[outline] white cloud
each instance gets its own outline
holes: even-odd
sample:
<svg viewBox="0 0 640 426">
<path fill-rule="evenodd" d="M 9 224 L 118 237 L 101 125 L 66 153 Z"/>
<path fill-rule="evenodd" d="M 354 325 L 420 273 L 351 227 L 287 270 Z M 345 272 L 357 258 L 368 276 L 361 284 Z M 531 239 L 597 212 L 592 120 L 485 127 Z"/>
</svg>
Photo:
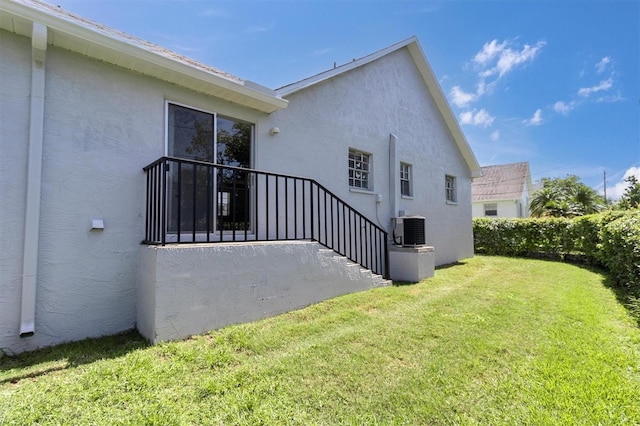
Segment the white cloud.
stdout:
<svg viewBox="0 0 640 426">
<path fill-rule="evenodd" d="M 595 66 L 596 69 L 598 74 L 602 73 L 606 70 L 607 66 L 611 61 L 610 57 L 603 57 Z"/>
<path fill-rule="evenodd" d="M 464 92 L 459 86 L 454 86 L 451 90 L 450 94 L 452 101 L 456 106 L 460 107 L 464 107 L 476 99 L 476 95 L 471 93 Z"/>
<path fill-rule="evenodd" d="M 578 95 L 585 97 L 589 96 L 593 93 L 597 93 L 597 92 L 609 90 L 613 85 L 613 81 L 611 77 L 609 79 L 601 81 L 598 85 L 590 87 L 584 88 L 579 88 Z"/>
<path fill-rule="evenodd" d="M 487 91 L 488 87 L 485 82 L 486 81 L 481 80 L 478 84 L 476 93 L 477 97 L 482 96 Z"/>
<path fill-rule="evenodd" d="M 495 86 L 495 82 L 487 84 L 484 80 L 480 80 L 477 85 L 475 93 L 466 92 L 459 86 L 454 86 L 451 90 L 449 94 L 451 100 L 457 107 L 462 108 L 466 107 L 469 104 L 478 100 L 482 96 L 487 93 L 491 92 Z"/>
<path fill-rule="evenodd" d="M 485 78 L 496 74 L 501 77 L 518 66 L 533 61 L 546 43 L 545 41 L 539 41 L 534 45 L 525 44 L 523 48 L 519 50 L 512 49 L 507 41 L 500 43 L 493 39 L 490 43 L 485 43 L 482 50 L 475 55 L 473 61 L 482 67 L 482 71 L 480 73 L 480 77 Z M 494 66 L 489 65 L 495 62 Z"/>
<path fill-rule="evenodd" d="M 481 126 L 486 128 L 492 125 L 495 118 L 488 113 L 484 108 L 476 112 L 476 110 L 464 112 L 460 114 L 460 120 L 461 124 L 465 124 Z"/>
<path fill-rule="evenodd" d="M 492 141 L 496 141 L 499 140 L 500 136 L 500 132 L 499 130 L 495 130 L 495 131 L 491 133 L 490 138 Z"/>
<path fill-rule="evenodd" d="M 457 85 L 453 86 L 449 93 L 449 97 L 452 103 L 461 108 L 467 107 L 471 103 L 476 101 L 484 95 L 493 91 L 499 80 L 502 76 L 520 65 L 533 61 L 543 47 L 547 43 L 541 40 L 534 45 L 525 44 L 522 48 L 516 47 L 515 49 L 511 47 L 511 42 L 507 40 L 500 42 L 496 39 L 484 44 L 482 48 L 472 59 L 479 77 L 475 92 L 467 92 Z M 486 80 L 491 76 L 495 76 L 489 81 Z"/>
<path fill-rule="evenodd" d="M 559 101 L 555 103 L 553 107 L 554 111 L 560 114 L 564 115 L 568 115 L 570 111 L 574 108 L 574 103 L 572 102 L 568 104 L 562 101 Z"/>
<path fill-rule="evenodd" d="M 501 53 L 506 48 L 507 42 L 505 41 L 499 44 L 498 43 L 497 38 L 488 43 L 485 43 L 481 51 L 477 53 L 473 59 L 474 62 L 482 66 L 486 65 L 486 64 L 492 60 Z"/>
<path fill-rule="evenodd" d="M 524 120 L 523 123 L 530 126 L 534 126 L 541 125 L 543 121 L 542 115 L 542 111 L 541 109 L 537 109 L 531 118 L 529 119 Z"/>
<path fill-rule="evenodd" d="M 461 124 L 472 124 L 473 122 L 473 113 L 472 111 L 468 111 L 460 114 L 460 120 Z"/>
<path fill-rule="evenodd" d="M 640 167 L 631 167 L 625 171 L 624 175 L 620 181 L 616 183 L 613 187 L 607 189 L 607 198 L 610 198 L 616 200 L 620 199 L 630 184 L 624 180 L 633 175 L 640 181 Z"/>
<path fill-rule="evenodd" d="M 596 102 L 601 103 L 610 103 L 617 102 L 625 100 L 625 99 L 618 91 L 616 94 L 612 95 L 599 97 L 596 101 Z"/>
</svg>

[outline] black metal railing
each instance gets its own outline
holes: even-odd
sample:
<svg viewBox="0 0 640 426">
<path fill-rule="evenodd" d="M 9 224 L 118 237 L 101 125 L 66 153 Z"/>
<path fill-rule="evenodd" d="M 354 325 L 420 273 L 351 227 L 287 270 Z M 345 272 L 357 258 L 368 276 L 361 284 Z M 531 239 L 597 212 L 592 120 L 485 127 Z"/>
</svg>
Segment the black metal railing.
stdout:
<svg viewBox="0 0 640 426">
<path fill-rule="evenodd" d="M 162 244 L 208 243 L 241 241 L 313 240 L 388 279 L 388 265 L 387 232 L 321 185 L 312 179 L 170 157 L 162 157 L 144 168 L 146 175 L 146 231 L 144 244 Z"/>
</svg>

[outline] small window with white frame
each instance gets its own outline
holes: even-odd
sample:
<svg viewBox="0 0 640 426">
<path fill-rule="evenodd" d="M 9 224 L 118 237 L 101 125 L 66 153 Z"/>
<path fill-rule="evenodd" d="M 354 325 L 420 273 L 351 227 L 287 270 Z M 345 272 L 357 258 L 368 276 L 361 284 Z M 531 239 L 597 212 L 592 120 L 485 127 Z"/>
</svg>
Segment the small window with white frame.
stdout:
<svg viewBox="0 0 640 426">
<path fill-rule="evenodd" d="M 412 168 L 411 164 L 400 162 L 400 179 L 401 195 L 407 197 L 413 197 L 412 184 Z"/>
<path fill-rule="evenodd" d="M 488 204 L 484 204 L 484 215 L 488 217 L 497 217 L 498 212 L 497 211 L 497 204 L 495 203 L 490 203 Z"/>
<path fill-rule="evenodd" d="M 348 164 L 348 171 L 349 187 L 357 189 L 372 190 L 371 155 L 354 149 L 349 149 Z"/>
<path fill-rule="evenodd" d="M 451 203 L 457 203 L 456 184 L 456 180 L 455 176 L 449 175 L 445 175 L 445 186 L 446 202 Z"/>
</svg>

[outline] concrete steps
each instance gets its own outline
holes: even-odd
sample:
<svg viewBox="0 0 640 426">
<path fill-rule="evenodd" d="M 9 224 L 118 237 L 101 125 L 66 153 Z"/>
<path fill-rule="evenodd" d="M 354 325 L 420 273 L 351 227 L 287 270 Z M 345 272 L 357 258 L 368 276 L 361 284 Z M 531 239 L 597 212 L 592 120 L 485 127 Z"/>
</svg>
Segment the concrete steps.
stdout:
<svg viewBox="0 0 640 426">
<path fill-rule="evenodd" d="M 330 249 L 326 248 L 320 248 L 318 251 L 318 255 L 323 261 L 332 263 L 334 267 L 340 268 L 351 281 L 360 281 L 364 287 L 380 287 L 392 285 L 392 281 L 384 279 L 382 275 L 376 274 L 369 270 Z"/>
</svg>

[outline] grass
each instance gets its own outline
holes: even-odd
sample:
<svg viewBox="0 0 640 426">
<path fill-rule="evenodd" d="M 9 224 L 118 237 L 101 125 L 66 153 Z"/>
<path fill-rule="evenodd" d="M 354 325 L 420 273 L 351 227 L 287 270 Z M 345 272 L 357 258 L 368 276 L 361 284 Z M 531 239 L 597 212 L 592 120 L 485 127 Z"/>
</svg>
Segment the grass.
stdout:
<svg viewBox="0 0 640 426">
<path fill-rule="evenodd" d="M 134 333 L 81 342 L 0 360 L 0 424 L 306 424 L 502 424 L 613 425 L 640 424 L 640 330 L 608 286 L 607 277 L 600 272 L 555 262 L 478 256 L 457 266 L 437 270 L 436 277 L 415 285 L 384 288 L 337 298 L 305 309 L 245 325 L 234 326 L 183 341 L 150 347 Z"/>
</svg>

